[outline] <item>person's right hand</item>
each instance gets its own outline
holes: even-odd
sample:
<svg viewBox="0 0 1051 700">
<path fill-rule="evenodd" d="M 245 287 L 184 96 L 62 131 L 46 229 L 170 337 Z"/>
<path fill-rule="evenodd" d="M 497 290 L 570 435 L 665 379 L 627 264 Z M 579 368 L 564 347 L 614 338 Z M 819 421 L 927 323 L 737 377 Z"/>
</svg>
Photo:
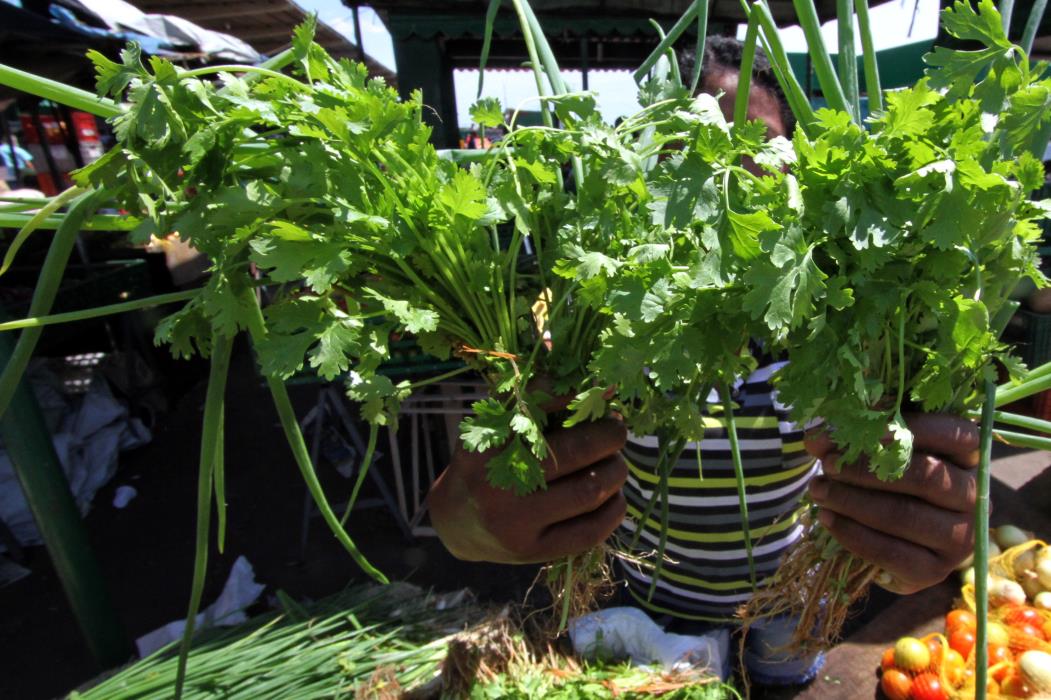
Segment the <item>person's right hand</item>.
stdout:
<svg viewBox="0 0 1051 700">
<path fill-rule="evenodd" d="M 502 563 L 539 563 L 582 552 L 604 541 L 623 520 L 627 505 L 620 489 L 627 478 L 627 466 L 619 452 L 626 442 L 626 429 L 620 420 L 607 418 L 566 429 L 555 429 L 546 434 L 551 453 L 542 463 L 548 488 L 521 497 L 490 485 L 486 478 L 486 462 L 499 448 L 482 453 L 470 452 L 459 446 L 448 466 L 431 487 L 427 500 L 433 525 L 446 548 L 458 559 Z"/>
</svg>

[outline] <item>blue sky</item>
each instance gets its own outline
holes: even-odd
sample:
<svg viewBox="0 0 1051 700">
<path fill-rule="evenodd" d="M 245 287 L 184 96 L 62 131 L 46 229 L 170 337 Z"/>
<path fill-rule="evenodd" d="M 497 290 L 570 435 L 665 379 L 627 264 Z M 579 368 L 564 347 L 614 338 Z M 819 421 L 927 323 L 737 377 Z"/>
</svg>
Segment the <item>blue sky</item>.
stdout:
<svg viewBox="0 0 1051 700">
<path fill-rule="evenodd" d="M 937 31 L 939 1 L 935 0 L 889 0 L 870 9 L 876 50 L 880 50 L 935 37 Z M 628 72 L 612 71 L 589 72 L 589 88 L 598 94 L 599 107 L 608 120 L 636 111 L 635 88 Z M 534 98 L 536 93 L 532 74 L 524 72 L 487 72 L 483 96 L 497 97 L 507 107 L 514 108 Z M 395 66 L 392 43 L 389 34 L 376 13 L 364 6 L 359 11 L 364 49 L 376 60 L 393 70 Z M 320 19 L 354 42 L 353 13 L 338 0 L 294 0 L 301 8 L 317 12 Z M 453 75 L 460 126 L 465 127 L 470 124 L 469 108 L 475 97 L 478 78 L 478 70 L 459 70 Z M 800 28 L 790 27 L 780 31 L 787 52 L 804 52 L 807 46 Z M 827 46 L 837 45 L 835 21 L 822 27 Z M 579 89 L 582 83 L 579 71 L 566 71 L 566 80 L 573 87 Z M 739 34 L 743 39 L 743 26 Z"/>
</svg>

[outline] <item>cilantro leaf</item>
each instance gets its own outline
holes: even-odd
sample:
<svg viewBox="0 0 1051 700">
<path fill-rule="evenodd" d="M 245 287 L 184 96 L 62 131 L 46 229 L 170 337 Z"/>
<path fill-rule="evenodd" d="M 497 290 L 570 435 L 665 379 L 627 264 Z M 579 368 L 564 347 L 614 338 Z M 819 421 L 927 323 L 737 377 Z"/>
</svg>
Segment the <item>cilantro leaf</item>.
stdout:
<svg viewBox="0 0 1051 700">
<path fill-rule="evenodd" d="M 511 436 L 511 421 L 515 414 L 505 409 L 501 403 L 491 398 L 472 403 L 473 415 L 466 418 L 460 423 L 460 436 L 468 450 L 480 452 L 502 445 Z"/>
<path fill-rule="evenodd" d="M 573 412 L 563 422 L 563 426 L 568 428 L 585 421 L 592 421 L 597 420 L 605 416 L 607 403 L 605 396 L 607 390 L 600 386 L 596 386 L 578 394 L 566 407 Z"/>
<path fill-rule="evenodd" d="M 498 127 L 504 125 L 504 119 L 502 107 L 498 99 L 490 97 L 480 99 L 471 106 L 470 110 L 470 114 L 472 121 L 483 127 Z"/>
</svg>

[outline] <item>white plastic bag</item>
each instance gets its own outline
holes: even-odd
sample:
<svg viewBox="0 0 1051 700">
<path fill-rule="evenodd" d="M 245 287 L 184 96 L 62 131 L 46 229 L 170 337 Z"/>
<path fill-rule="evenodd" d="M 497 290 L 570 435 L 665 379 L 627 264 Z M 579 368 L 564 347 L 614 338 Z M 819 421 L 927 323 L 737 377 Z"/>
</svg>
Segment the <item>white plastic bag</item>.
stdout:
<svg viewBox="0 0 1051 700">
<path fill-rule="evenodd" d="M 571 620 L 568 627 L 575 653 L 589 659 L 599 658 L 619 660 L 628 659 L 633 663 L 641 665 L 658 665 L 666 671 L 682 671 L 692 669 L 707 669 L 723 678 L 729 650 L 729 630 L 717 629 L 702 635 L 684 635 L 664 632 L 643 610 L 632 607 L 616 607 L 594 612 Z"/>
</svg>

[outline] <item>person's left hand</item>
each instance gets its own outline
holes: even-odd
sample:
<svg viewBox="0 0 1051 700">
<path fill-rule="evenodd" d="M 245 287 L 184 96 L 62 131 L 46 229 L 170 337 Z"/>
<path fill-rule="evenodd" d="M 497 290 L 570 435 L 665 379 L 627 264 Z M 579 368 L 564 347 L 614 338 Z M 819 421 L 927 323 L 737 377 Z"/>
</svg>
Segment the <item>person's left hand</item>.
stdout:
<svg viewBox="0 0 1051 700">
<path fill-rule="evenodd" d="M 976 499 L 975 467 L 978 463 L 979 429 L 966 419 L 940 414 L 911 414 L 905 418 L 915 437 L 912 462 L 901 479 L 887 482 L 877 479 L 864 462 L 841 464 L 842 455 L 824 431 L 807 441 L 808 452 L 822 460 L 824 475 L 810 482 L 810 495 L 819 509 L 817 518 L 846 550 L 880 567 L 885 573 L 876 583 L 897 593 L 910 594 L 941 582 L 972 552 L 974 539 L 973 515 Z"/>
</svg>

